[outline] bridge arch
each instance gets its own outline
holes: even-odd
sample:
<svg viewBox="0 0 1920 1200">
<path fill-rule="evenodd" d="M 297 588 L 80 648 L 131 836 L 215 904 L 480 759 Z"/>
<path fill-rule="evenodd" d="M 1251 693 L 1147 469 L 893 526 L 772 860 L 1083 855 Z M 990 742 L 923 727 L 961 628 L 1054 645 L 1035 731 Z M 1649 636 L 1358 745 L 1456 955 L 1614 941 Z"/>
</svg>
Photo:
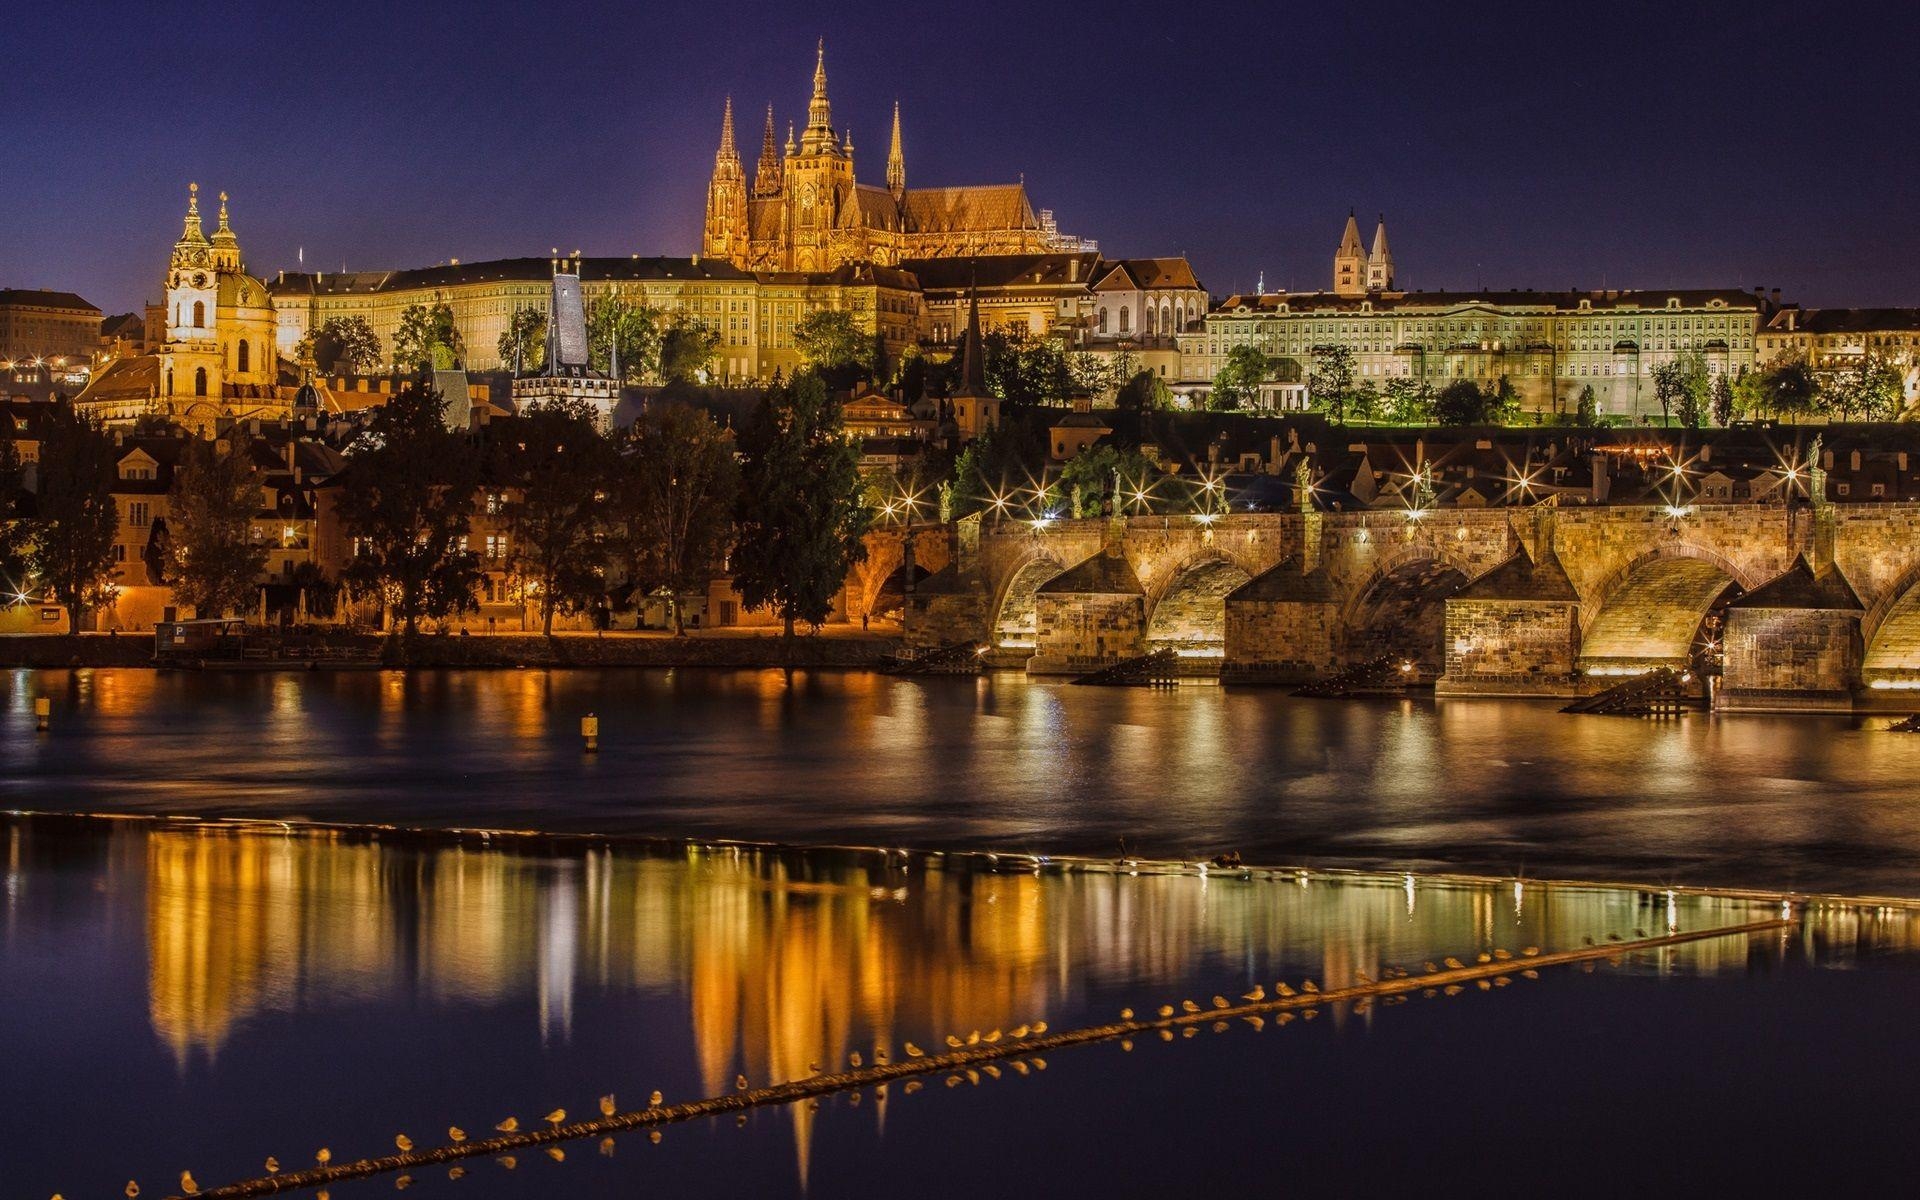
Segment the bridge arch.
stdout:
<svg viewBox="0 0 1920 1200">
<path fill-rule="evenodd" d="M 1254 577 L 1246 567 L 1225 554 L 1213 551 L 1195 555 L 1170 573 L 1148 615 L 1145 636 L 1148 651 L 1171 649 L 1195 657 L 1224 657 L 1226 635 L 1225 596 Z"/>
<path fill-rule="evenodd" d="M 1865 650 L 1861 665 L 1861 676 L 1868 685 L 1898 683 L 1920 687 L 1920 562 L 1908 567 L 1875 601 L 1861 619 L 1861 638 Z"/>
<path fill-rule="evenodd" d="M 1682 666 L 1689 662 L 1698 646 L 1718 638 L 1718 615 L 1726 603 L 1762 582 L 1724 555 L 1689 542 L 1671 542 L 1640 554 L 1605 578 L 1582 605 L 1579 669 L 1592 675 L 1632 674 L 1661 666 Z"/>
<path fill-rule="evenodd" d="M 1384 656 L 1406 659 L 1415 665 L 1415 678 L 1426 682 L 1437 678 L 1444 667 L 1445 600 L 1465 586 L 1473 573 L 1469 564 L 1446 551 L 1425 543 L 1412 543 L 1382 557 L 1349 596 L 1342 612 L 1339 630 L 1341 660 L 1354 664 Z"/>
<path fill-rule="evenodd" d="M 1042 584 L 1067 569 L 1066 563 L 1051 550 L 1039 550 L 1027 556 L 1009 573 L 995 596 L 991 610 L 993 616 L 989 632 L 993 646 L 1032 649 L 1037 635 L 1036 592 Z"/>
</svg>

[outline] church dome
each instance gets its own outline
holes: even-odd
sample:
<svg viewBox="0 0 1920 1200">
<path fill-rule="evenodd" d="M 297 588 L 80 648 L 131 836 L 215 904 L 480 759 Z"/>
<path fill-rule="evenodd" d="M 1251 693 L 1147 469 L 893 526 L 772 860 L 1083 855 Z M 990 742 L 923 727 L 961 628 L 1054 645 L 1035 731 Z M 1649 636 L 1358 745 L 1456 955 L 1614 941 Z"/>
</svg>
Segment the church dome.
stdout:
<svg viewBox="0 0 1920 1200">
<path fill-rule="evenodd" d="M 221 271 L 218 276 L 217 302 L 221 308 L 243 308 L 266 309 L 272 308 L 266 284 L 251 275 L 238 271 Z"/>
</svg>

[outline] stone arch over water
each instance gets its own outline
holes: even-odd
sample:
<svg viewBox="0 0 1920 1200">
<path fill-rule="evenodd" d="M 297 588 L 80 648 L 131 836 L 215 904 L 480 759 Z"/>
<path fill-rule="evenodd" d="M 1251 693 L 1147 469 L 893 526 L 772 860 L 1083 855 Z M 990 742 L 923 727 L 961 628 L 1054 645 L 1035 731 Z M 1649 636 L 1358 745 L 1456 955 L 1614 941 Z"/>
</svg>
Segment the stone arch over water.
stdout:
<svg viewBox="0 0 1920 1200">
<path fill-rule="evenodd" d="M 1673 543 L 1641 554 L 1600 584 L 1582 610 L 1581 670 L 1597 673 L 1632 673 L 1657 667 L 1686 665 L 1703 636 L 1703 628 L 1717 610 L 1758 583 L 1732 561 L 1712 551 L 1686 543 Z"/>
<path fill-rule="evenodd" d="M 1881 595 L 1861 619 L 1861 634 L 1865 652 L 1861 664 L 1861 676 L 1868 684 L 1894 682 L 1920 685 L 1920 562 L 1903 572 Z"/>
<path fill-rule="evenodd" d="M 1040 552 L 1026 560 L 1009 574 L 992 610 L 994 615 L 990 631 L 993 645 L 1004 647 L 1030 647 L 1034 644 L 1037 628 L 1035 596 L 1040 586 L 1067 568 L 1060 558 L 1051 552 Z"/>
<path fill-rule="evenodd" d="M 1383 656 L 1402 658 L 1415 663 L 1417 679 L 1434 680 L 1444 668 L 1445 601 L 1469 582 L 1468 566 L 1431 547 L 1415 544 L 1381 561 L 1353 593 L 1345 608 L 1340 625 L 1341 660 L 1354 664 Z"/>
<path fill-rule="evenodd" d="M 1171 649 L 1202 657 L 1223 657 L 1226 637 L 1225 600 L 1228 594 L 1251 580 L 1252 576 L 1243 566 L 1220 554 L 1210 554 L 1194 559 L 1175 571 L 1153 607 L 1146 626 L 1146 643 L 1148 651 Z"/>
</svg>

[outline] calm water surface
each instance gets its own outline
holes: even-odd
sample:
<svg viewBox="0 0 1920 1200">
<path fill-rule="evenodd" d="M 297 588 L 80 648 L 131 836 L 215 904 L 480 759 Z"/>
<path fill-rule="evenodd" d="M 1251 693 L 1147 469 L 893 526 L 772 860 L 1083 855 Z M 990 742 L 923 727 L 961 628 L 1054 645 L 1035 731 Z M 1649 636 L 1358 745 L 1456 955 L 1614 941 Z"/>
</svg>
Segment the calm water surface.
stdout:
<svg viewBox="0 0 1920 1200">
<path fill-rule="evenodd" d="M 582 1115 L 610 1090 L 631 1106 L 657 1087 L 675 1101 L 808 1074 L 862 1052 L 1042 1019 L 1063 1030 L 1157 1004 L 1312 978 L 1331 986 L 1430 958 L 1732 924 L 1778 912 L 1774 901 L 1494 881 L 1468 884 L 1389 876 L 1266 879 L 987 869 L 980 859 L 214 825 L 175 821 L 0 817 L 0 1009 L 7 1033 L 0 1091 L 0 1196 L 118 1197 L 130 1177 L 158 1197 L 189 1167 L 204 1187 L 256 1174 L 267 1154 L 303 1166 L 323 1144 L 342 1160 L 384 1152 L 398 1131 L 433 1145 L 451 1123 L 482 1132 L 510 1113 L 529 1125 L 555 1105 Z M 1909 1039 L 1920 921 L 1914 909 L 1817 903 L 1796 930 L 1701 942 L 1492 989 L 1360 1012 L 1333 1006 L 1313 1021 L 1055 1051 L 1041 1069 L 835 1096 L 820 1103 L 670 1128 L 657 1146 L 640 1133 L 503 1164 L 475 1159 L 458 1183 L 437 1168 L 412 1178 L 424 1195 L 469 1197 L 1153 1195 L 1232 1193 L 1681 1195 L 1879 1190 L 1906 1165 L 1915 1055 Z M 541 798 L 589 776 L 507 713 L 447 701 L 434 736 L 495 764 L 474 776 L 501 787 L 498 743 L 544 745 Z M 154 716 L 152 692 L 119 716 L 97 685 L 86 744 L 129 755 L 191 736 Z M 376 679 L 365 695 L 344 686 L 301 690 L 304 727 L 351 728 L 367 710 L 407 724 Z M 890 717 L 852 680 L 834 703 L 846 728 L 828 740 L 869 744 L 908 702 L 888 684 Z M 227 804 L 259 768 L 228 733 L 224 756 L 194 777 L 225 779 Z M 771 718 L 713 736 L 732 747 L 792 728 L 775 696 Z M 389 1177 L 332 1188 L 336 1198 L 392 1194 Z M 671 711 L 672 684 L 631 707 L 631 715 Z M 491 683 L 447 680 L 454 696 L 497 696 Z M 1222 722 L 1235 702 L 1180 696 Z M 1378 728 L 1436 719 L 1393 712 L 1366 716 Z M 685 765 L 631 785 L 659 796 Z M 384 803 L 393 781 L 334 802 Z M 617 794 L 608 787 L 565 802 L 589 810 Z M 821 799 L 818 782 L 787 799 L 795 811 Z M 1053 695 L 1029 689 L 1012 701 L 1024 711 Z M 889 767 L 858 794 L 883 795 Z"/>
<path fill-rule="evenodd" d="M 1077 688 L 1010 675 L 908 681 L 861 673 L 633 671 L 215 674 L 99 670 L 0 673 L 0 806 L 21 810 L 188 813 L 952 848 L 1202 857 L 1233 848 L 1252 861 L 1417 869 L 1450 866 L 1497 874 L 1920 895 L 1920 740 L 1848 719 L 1692 715 L 1670 723 L 1559 715 L 1552 704 L 1492 701 L 1322 702 L 1208 685 L 1161 691 Z M 601 717 L 602 753 L 581 754 L 577 719 L 590 710 Z M 46 694 L 55 704 L 52 734 L 32 732 L 32 699 Z"/>
</svg>

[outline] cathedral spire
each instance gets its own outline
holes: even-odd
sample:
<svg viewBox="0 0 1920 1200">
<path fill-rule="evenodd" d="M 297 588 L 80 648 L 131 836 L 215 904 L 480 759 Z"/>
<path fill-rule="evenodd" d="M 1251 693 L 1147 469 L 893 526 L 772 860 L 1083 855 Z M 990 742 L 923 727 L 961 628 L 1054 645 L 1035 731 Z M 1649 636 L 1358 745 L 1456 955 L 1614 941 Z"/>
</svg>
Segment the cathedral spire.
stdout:
<svg viewBox="0 0 1920 1200">
<path fill-rule="evenodd" d="M 754 191 L 756 198 L 771 197 L 779 194 L 782 182 L 779 151 L 776 139 L 773 107 L 770 103 L 767 107 L 763 141 L 757 164 Z"/>
<path fill-rule="evenodd" d="M 827 95 L 827 79 L 824 61 L 824 38 L 818 43 L 816 67 L 813 80 L 813 92 L 808 111 L 808 123 L 803 143 L 809 152 L 832 152 L 835 147 L 830 105 Z"/>
<path fill-rule="evenodd" d="M 893 111 L 890 148 L 886 171 L 887 187 L 897 202 L 903 198 L 905 187 L 905 173 L 899 103 L 896 99 Z"/>
<path fill-rule="evenodd" d="M 723 126 L 720 145 L 716 155 L 716 166 L 738 163 L 739 159 L 736 145 L 733 113 L 730 94 L 725 101 L 723 116 Z"/>
</svg>

